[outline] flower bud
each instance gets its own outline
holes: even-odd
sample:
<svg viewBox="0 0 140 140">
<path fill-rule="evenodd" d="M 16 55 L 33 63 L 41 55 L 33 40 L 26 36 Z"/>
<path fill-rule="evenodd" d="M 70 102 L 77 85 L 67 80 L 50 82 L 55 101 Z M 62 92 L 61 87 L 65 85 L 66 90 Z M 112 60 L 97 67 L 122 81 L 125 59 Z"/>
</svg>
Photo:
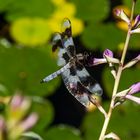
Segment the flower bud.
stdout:
<svg viewBox="0 0 140 140">
<path fill-rule="evenodd" d="M 29 99 L 18 94 L 17 94 L 12 97 L 14 98 L 12 98 L 9 106 L 7 112 L 8 115 L 7 122 L 9 129 L 11 128 L 11 129 L 24 117 L 28 110 L 31 104 L 31 101 Z"/>
<path fill-rule="evenodd" d="M 134 84 L 129 88 L 118 93 L 114 96 L 114 98 L 119 97 L 119 99 L 116 103 L 114 107 L 116 107 L 116 106 L 121 104 L 122 103 L 127 99 L 135 102 L 138 104 L 140 104 L 140 98 L 138 97 L 133 96 L 132 94 L 134 94 L 140 92 L 140 82 L 139 82 L 135 84 Z"/>
<path fill-rule="evenodd" d="M 106 59 L 108 63 L 115 63 L 119 64 L 120 63 L 119 59 L 114 58 L 113 56 L 113 52 L 111 50 L 107 49 L 103 52 L 103 57 Z"/>
<path fill-rule="evenodd" d="M 111 50 L 107 49 L 103 52 L 103 56 L 106 56 L 113 57 L 113 52 Z"/>
<path fill-rule="evenodd" d="M 127 93 L 130 95 L 140 92 L 140 82 L 134 84 L 130 87 L 130 91 Z"/>
<path fill-rule="evenodd" d="M 140 24 L 140 15 L 136 15 L 138 16 L 135 18 L 134 26 L 131 28 L 136 29 Z"/>
<path fill-rule="evenodd" d="M 89 66 L 93 66 L 105 63 L 107 63 L 106 59 L 102 58 L 91 58 L 88 62 L 88 63 Z"/>
<path fill-rule="evenodd" d="M 126 22 L 126 23 L 130 24 L 130 20 L 129 19 L 122 9 L 116 9 L 115 11 L 116 15 Z"/>
</svg>

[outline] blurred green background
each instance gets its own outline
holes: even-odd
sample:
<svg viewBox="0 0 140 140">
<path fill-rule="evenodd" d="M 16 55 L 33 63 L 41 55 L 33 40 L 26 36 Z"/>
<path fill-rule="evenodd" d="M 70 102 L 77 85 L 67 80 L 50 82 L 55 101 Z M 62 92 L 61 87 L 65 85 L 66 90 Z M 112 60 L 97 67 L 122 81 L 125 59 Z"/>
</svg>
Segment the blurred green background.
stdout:
<svg viewBox="0 0 140 140">
<path fill-rule="evenodd" d="M 85 51 L 91 52 L 96 57 L 102 57 L 103 51 L 107 48 L 113 51 L 115 56 L 116 57 L 120 58 L 127 31 L 126 25 L 121 21 L 117 20 L 114 15 L 113 10 L 118 7 L 122 7 L 129 16 L 130 14 L 131 4 L 131 0 L 117 0 L 119 1 L 107 0 L 0 0 L 0 100 L 0 108 L 1 114 L 4 113 L 5 107 L 7 104 L 6 99 L 15 94 L 17 90 L 21 91 L 23 95 L 30 96 L 32 100 L 33 107 L 31 109 L 39 114 L 39 121 L 32 130 L 37 133 L 45 140 L 62 140 L 66 138 L 69 140 L 97 140 L 99 136 L 103 122 L 103 117 L 98 110 L 94 109 L 92 111 L 88 111 L 69 94 L 64 85 L 60 77 L 53 80 L 46 84 L 40 84 L 40 80 L 58 69 L 56 62 L 57 62 L 56 54 L 52 54 L 50 41 L 53 33 L 57 31 L 61 31 L 61 22 L 66 17 L 70 19 L 72 23 L 72 28 L 74 40 L 78 51 L 82 52 Z M 140 132 L 139 128 L 140 124 L 139 118 L 140 114 L 140 107 L 133 102 L 127 101 L 115 110 L 109 125 L 108 133 L 112 131 L 119 135 L 121 139 L 134 140 L 140 140 Z M 92 67 L 87 69 L 103 87 L 104 93 L 102 99 L 102 103 L 105 108 L 108 107 L 110 99 L 114 81 L 107 65 Z M 140 64 L 136 64 L 133 68 L 124 71 L 120 85 L 119 90 L 128 88 L 130 86 L 135 82 L 140 81 Z M 126 62 L 137 56 L 140 52 L 140 35 L 138 34 L 131 38 L 129 49 L 126 58 Z M 140 1 L 138 1 L 136 5 L 135 16 L 140 13 Z"/>
</svg>

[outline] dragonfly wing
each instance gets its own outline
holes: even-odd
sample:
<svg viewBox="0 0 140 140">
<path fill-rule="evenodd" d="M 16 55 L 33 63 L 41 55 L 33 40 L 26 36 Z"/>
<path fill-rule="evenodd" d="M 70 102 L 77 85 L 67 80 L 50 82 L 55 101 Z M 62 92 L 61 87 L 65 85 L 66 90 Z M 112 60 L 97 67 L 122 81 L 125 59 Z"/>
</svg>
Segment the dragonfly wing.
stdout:
<svg viewBox="0 0 140 140">
<path fill-rule="evenodd" d="M 62 77 L 65 85 L 66 85 L 66 87 L 71 94 L 83 105 L 86 107 L 88 107 L 91 103 L 90 98 L 91 100 L 91 95 L 90 91 L 89 91 L 82 85 L 78 76 L 76 75 L 75 74 L 75 69 L 71 67 L 71 68 L 68 69 L 62 73 Z"/>
<path fill-rule="evenodd" d="M 79 62 L 76 64 L 76 73 L 80 80 L 80 81 L 83 85 L 84 86 L 92 93 L 96 95 L 102 95 L 103 91 L 99 83 L 91 76 L 83 65 Z"/>
<path fill-rule="evenodd" d="M 46 77 L 41 81 L 41 83 L 48 82 L 51 80 L 52 80 L 57 77 L 57 76 L 61 74 L 69 68 L 70 68 L 70 64 L 69 63 L 67 64 L 57 71 Z"/>
</svg>

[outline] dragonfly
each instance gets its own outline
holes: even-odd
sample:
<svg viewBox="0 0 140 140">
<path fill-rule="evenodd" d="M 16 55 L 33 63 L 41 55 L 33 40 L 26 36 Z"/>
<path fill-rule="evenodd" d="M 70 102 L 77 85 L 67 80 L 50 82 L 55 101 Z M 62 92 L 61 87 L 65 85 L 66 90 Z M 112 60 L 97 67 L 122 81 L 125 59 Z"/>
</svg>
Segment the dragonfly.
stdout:
<svg viewBox="0 0 140 140">
<path fill-rule="evenodd" d="M 89 73 L 86 69 L 83 62 L 84 56 L 84 54 L 77 54 L 76 49 L 72 36 L 72 31 L 71 22 L 68 18 L 64 19 L 61 26 L 62 30 L 62 32 L 60 33 L 55 33 L 52 40 L 52 51 L 54 52 L 58 49 L 59 49 L 58 54 L 58 58 L 57 65 L 62 67 L 60 69 L 46 77 L 41 81 L 41 83 L 50 82 L 48 81 L 52 80 L 58 76 L 61 75 L 62 78 L 66 87 L 71 94 L 83 105 L 86 107 L 87 107 L 91 104 L 96 104 L 96 98 L 92 98 L 94 97 L 91 95 L 96 95 L 101 96 L 103 92 L 103 91 L 100 85 Z"/>
</svg>

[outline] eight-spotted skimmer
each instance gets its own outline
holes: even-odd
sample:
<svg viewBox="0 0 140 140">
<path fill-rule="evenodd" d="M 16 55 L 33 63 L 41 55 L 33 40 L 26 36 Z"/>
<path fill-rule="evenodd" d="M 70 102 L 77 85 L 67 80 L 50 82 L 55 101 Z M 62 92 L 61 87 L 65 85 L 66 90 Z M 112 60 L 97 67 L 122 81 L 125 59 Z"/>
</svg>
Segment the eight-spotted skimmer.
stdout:
<svg viewBox="0 0 140 140">
<path fill-rule="evenodd" d="M 61 75 L 65 85 L 70 93 L 82 104 L 87 107 L 91 104 L 89 103 L 95 104 L 94 101 L 95 99 L 90 95 L 94 94 L 97 95 L 101 95 L 102 93 L 102 89 L 98 83 L 92 78 L 86 69 L 81 61 L 84 58 L 82 54 L 76 54 L 75 46 L 72 38 L 71 23 L 69 20 L 70 19 L 64 19 L 63 23 L 62 24 L 62 33 L 56 33 L 53 38 L 52 45 L 53 45 L 52 50 L 53 51 L 54 51 L 58 48 L 59 48 L 58 57 L 58 63 L 57 61 L 58 66 L 63 66 L 59 70 L 44 78 L 41 82 L 48 82 L 53 79 L 59 75 Z"/>
</svg>

